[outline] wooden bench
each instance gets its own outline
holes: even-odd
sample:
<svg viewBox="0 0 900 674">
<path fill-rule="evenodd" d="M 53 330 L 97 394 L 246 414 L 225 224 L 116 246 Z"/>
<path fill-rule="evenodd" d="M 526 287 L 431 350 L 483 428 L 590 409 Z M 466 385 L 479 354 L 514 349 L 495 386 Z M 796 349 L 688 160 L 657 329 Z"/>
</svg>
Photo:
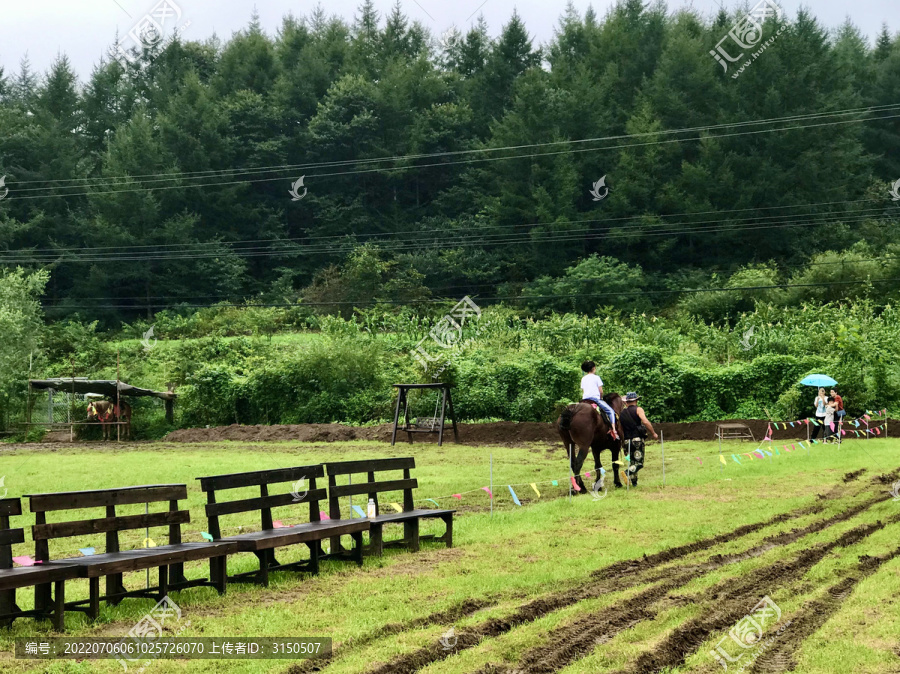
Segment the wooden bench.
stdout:
<svg viewBox="0 0 900 674">
<path fill-rule="evenodd" d="M 0 626 L 10 627 L 15 618 L 24 617 L 49 618 L 57 631 L 64 631 L 65 596 L 64 589 L 65 581 L 78 578 L 79 574 L 77 567 L 54 562 L 32 566 L 13 568 L 12 553 L 12 545 L 24 542 L 24 528 L 10 528 L 10 517 L 22 514 L 20 498 L 0 499 Z M 55 592 L 49 604 L 24 611 L 17 606 L 16 599 L 16 589 L 51 584 L 55 585 Z"/>
<path fill-rule="evenodd" d="M 214 586 L 222 595 L 226 590 L 226 556 L 237 551 L 237 545 L 225 542 L 181 543 L 181 525 L 190 522 L 189 511 L 178 509 L 178 501 L 187 498 L 187 489 L 185 484 L 166 484 L 84 491 L 29 495 L 30 507 L 36 519 L 32 532 L 35 543 L 35 558 L 46 564 L 50 560 L 49 539 L 105 534 L 105 553 L 54 561 L 76 566 L 80 577 L 89 579 L 89 599 L 65 603 L 65 608 L 86 612 L 91 619 L 98 618 L 101 598 L 111 605 L 119 603 L 123 597 L 138 596 L 162 600 L 170 590 L 202 585 Z M 120 547 L 119 532 L 168 525 L 169 544 L 122 551 Z M 123 573 L 158 567 L 158 585 L 146 589 L 127 591 L 123 583 Z M 105 507 L 105 517 L 47 523 L 47 512 Z M 186 580 L 183 571 L 184 562 L 210 559 L 211 579 Z M 147 512 L 143 514 L 116 516 L 116 506 L 147 503 Z M 49 585 L 38 585 L 35 591 L 35 606 L 49 605 Z M 149 504 L 168 502 L 168 510 L 149 513 Z M 102 576 L 106 578 L 105 594 L 101 597 L 99 581 Z"/>
<path fill-rule="evenodd" d="M 452 547 L 453 510 L 415 509 L 412 490 L 418 487 L 417 480 L 411 477 L 410 470 L 415 467 L 414 457 L 388 459 L 332 462 L 325 464 L 329 480 L 329 495 L 330 517 L 340 517 L 340 498 L 362 495 L 375 501 L 376 518 L 366 518 L 371 524 L 369 554 L 381 555 L 384 547 L 406 547 L 412 551 L 418 551 L 421 540 L 430 539 L 446 542 L 447 547 Z M 377 494 L 390 491 L 403 491 L 403 511 L 382 514 Z M 419 520 L 423 518 L 441 518 L 446 526 L 445 534 L 438 537 L 432 535 L 419 537 Z M 404 524 L 404 538 L 385 543 L 383 539 L 383 525 L 396 523 Z M 376 481 L 376 473 L 403 470 L 403 478 Z M 337 485 L 337 476 L 348 476 L 349 485 Z M 354 474 L 365 474 L 367 479 L 358 481 L 351 479 Z M 340 549 L 339 540 L 331 543 L 332 552 Z"/>
<path fill-rule="evenodd" d="M 275 570 L 297 570 L 318 574 L 321 553 L 320 544 L 325 539 L 349 534 L 354 540 L 356 549 L 352 559 L 362 565 L 362 532 L 369 530 L 369 521 L 364 519 L 341 520 L 339 516 L 329 520 L 321 520 L 319 502 L 326 498 L 326 489 L 316 487 L 316 479 L 325 478 L 322 464 L 304 466 L 197 478 L 208 498 L 206 512 L 209 522 L 209 533 L 217 540 L 230 541 L 236 544 L 240 552 L 253 552 L 259 560 L 258 570 L 236 574 L 230 580 L 261 583 L 267 587 L 269 580 L 269 572 Z M 261 530 L 222 538 L 219 517 L 226 515 L 259 510 L 261 517 Z M 294 505 L 294 513 L 300 513 L 308 505 L 308 522 L 275 528 L 271 508 Z M 273 549 L 301 543 L 307 544 L 310 554 L 309 559 L 286 564 L 278 564 Z M 216 492 L 223 490 L 259 486 L 259 497 L 219 502 Z M 290 493 L 269 494 L 269 485 L 292 482 Z"/>
</svg>

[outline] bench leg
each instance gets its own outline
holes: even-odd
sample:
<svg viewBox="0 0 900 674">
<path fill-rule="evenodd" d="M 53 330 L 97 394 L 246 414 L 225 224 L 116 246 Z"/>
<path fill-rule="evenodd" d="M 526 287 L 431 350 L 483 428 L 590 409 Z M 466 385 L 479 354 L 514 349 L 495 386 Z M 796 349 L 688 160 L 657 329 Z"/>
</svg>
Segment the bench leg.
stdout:
<svg viewBox="0 0 900 674">
<path fill-rule="evenodd" d="M 383 525 L 373 523 L 370 528 L 370 546 L 371 554 L 380 557 L 383 553 Z"/>
<path fill-rule="evenodd" d="M 358 566 L 363 566 L 363 541 L 362 532 L 351 533 L 354 545 L 352 553 L 352 557 L 356 562 Z"/>
<path fill-rule="evenodd" d="M 210 579 L 212 584 L 220 595 L 225 595 L 227 586 L 227 558 L 223 556 L 210 559 Z"/>
<path fill-rule="evenodd" d="M 404 522 L 404 535 L 409 551 L 416 552 L 419 550 L 419 521 L 418 518 Z"/>
<path fill-rule="evenodd" d="M 447 548 L 453 548 L 453 514 L 443 518 L 446 528 L 446 532 L 444 538 Z"/>
<path fill-rule="evenodd" d="M 52 600 L 51 591 L 51 583 L 44 584 L 35 586 L 35 598 L 34 602 L 35 610 L 40 611 L 49 612 L 51 609 Z"/>
<path fill-rule="evenodd" d="M 336 556 L 337 556 L 344 552 L 344 548 L 341 544 L 341 540 L 339 536 L 337 537 L 330 537 L 330 554 Z"/>
<path fill-rule="evenodd" d="M 65 632 L 65 626 L 64 620 L 65 614 L 65 581 L 55 581 L 54 605 L 55 603 L 52 619 L 52 623 L 56 632 Z"/>
<path fill-rule="evenodd" d="M 115 595 L 126 592 L 123 582 L 123 574 L 113 574 L 106 577 L 105 587 L 106 585 L 107 604 L 113 606 L 119 604 L 123 598 L 120 597 L 113 596 Z"/>
<path fill-rule="evenodd" d="M 158 566 L 159 582 L 159 599 L 160 601 L 168 595 L 169 576 L 169 570 L 168 566 Z"/>
<path fill-rule="evenodd" d="M 310 554 L 310 573 L 316 576 L 319 572 L 319 561 L 320 541 L 308 542 L 307 544 Z"/>
<path fill-rule="evenodd" d="M 169 566 L 169 582 L 174 585 L 187 582 L 187 580 L 184 574 L 184 563 L 177 563 Z"/>
<path fill-rule="evenodd" d="M 259 573 L 258 575 L 259 581 L 264 587 L 268 587 L 269 583 L 269 559 L 267 550 L 263 550 L 254 552 L 259 561 Z"/>
<path fill-rule="evenodd" d="M 93 621 L 99 617 L 100 591 L 100 577 L 93 577 L 89 579 L 89 607 L 88 616 Z"/>
<path fill-rule="evenodd" d="M 0 614 L 11 614 L 19 611 L 15 599 L 16 589 L 11 589 L 0 592 Z M 14 621 L 13 617 L 0 620 L 0 627 L 10 627 Z"/>
</svg>

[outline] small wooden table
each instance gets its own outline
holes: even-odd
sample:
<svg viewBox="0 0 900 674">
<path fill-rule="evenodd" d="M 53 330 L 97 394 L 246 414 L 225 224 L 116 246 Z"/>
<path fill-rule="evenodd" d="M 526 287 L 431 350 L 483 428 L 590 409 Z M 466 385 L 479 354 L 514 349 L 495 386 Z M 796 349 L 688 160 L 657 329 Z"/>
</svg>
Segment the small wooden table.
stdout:
<svg viewBox="0 0 900 674">
<path fill-rule="evenodd" d="M 716 437 L 721 440 L 733 439 L 748 440 L 755 442 L 755 439 L 751 430 L 746 424 L 736 423 L 718 423 L 716 427 Z"/>
</svg>

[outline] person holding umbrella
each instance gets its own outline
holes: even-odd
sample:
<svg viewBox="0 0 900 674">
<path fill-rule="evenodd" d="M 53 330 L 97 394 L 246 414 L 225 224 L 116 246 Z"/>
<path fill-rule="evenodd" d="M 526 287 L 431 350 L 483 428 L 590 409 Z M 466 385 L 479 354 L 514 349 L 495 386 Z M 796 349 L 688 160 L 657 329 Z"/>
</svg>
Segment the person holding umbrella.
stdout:
<svg viewBox="0 0 900 674">
<path fill-rule="evenodd" d="M 813 374 L 806 377 L 800 382 L 802 385 L 818 387 L 818 394 L 813 402 L 815 409 L 815 416 L 819 424 L 815 428 L 809 438 L 814 439 L 818 437 L 820 429 L 824 428 L 826 412 L 827 398 L 824 386 L 837 386 L 837 381 L 827 375 L 817 374 Z"/>
<path fill-rule="evenodd" d="M 818 388 L 818 394 L 813 402 L 815 409 L 815 416 L 820 425 L 815 425 L 810 438 L 815 440 L 818 436 L 821 429 L 824 429 L 826 414 L 827 399 L 824 388 Z M 823 433 L 823 437 L 827 437 L 827 433 Z"/>
</svg>

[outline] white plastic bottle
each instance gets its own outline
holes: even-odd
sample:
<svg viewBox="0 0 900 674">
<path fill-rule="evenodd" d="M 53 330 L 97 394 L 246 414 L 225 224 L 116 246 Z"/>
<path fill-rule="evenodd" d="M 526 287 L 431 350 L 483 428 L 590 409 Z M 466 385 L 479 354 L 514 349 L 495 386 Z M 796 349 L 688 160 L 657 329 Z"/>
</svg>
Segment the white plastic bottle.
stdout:
<svg viewBox="0 0 900 674">
<path fill-rule="evenodd" d="M 376 516 L 376 508 L 375 504 L 374 499 L 369 499 L 367 507 L 367 517 L 373 520 Z"/>
</svg>

